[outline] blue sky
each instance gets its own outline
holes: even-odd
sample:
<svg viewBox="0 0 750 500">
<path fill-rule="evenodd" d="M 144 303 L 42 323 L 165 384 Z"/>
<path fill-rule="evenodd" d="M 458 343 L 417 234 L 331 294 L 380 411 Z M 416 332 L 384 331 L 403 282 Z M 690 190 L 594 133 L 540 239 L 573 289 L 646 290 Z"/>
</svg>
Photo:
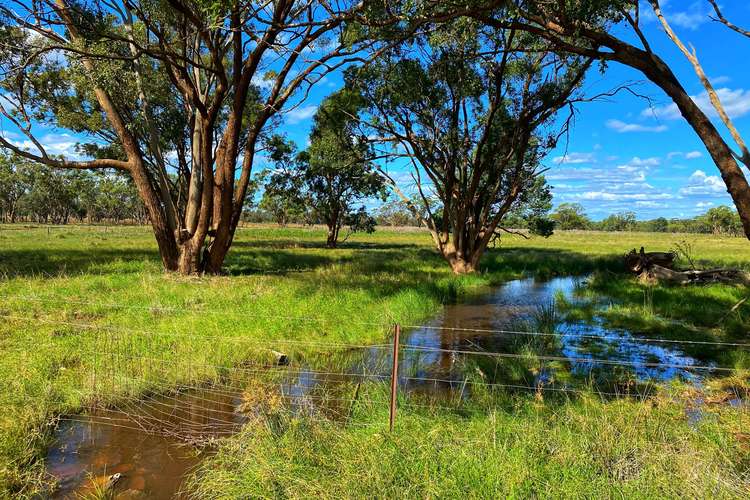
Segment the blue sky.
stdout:
<svg viewBox="0 0 750 500">
<path fill-rule="evenodd" d="M 604 102 L 584 103 L 578 106 L 578 112 L 568 140 L 561 142 L 545 161 L 547 179 L 553 187 L 554 203 L 572 202 L 581 203 L 592 218 L 599 219 L 618 211 L 633 210 L 641 220 L 656 217 L 691 217 L 715 206 L 731 203 L 719 174 L 699 139 L 660 89 L 645 80 L 640 73 L 612 62 L 603 75 L 598 68 L 592 69 L 585 83 L 586 92 L 593 95 L 630 82 L 638 93 L 648 96 L 652 103 L 624 92 Z M 665 15 L 684 42 L 694 44 L 703 65 L 740 132 L 750 131 L 750 40 L 734 33 L 709 18 L 710 6 L 706 0 L 670 0 L 662 3 Z M 286 111 L 281 131 L 304 148 L 313 116 L 321 99 L 342 85 L 341 74 L 329 74 L 314 87 L 307 100 Z M 667 60 L 694 99 L 714 116 L 695 73 L 684 57 L 664 34 L 656 20 L 646 18 L 645 31 L 655 51 Z M 70 154 L 79 138 L 63 130 L 45 129 L 38 134 L 50 154 Z M 750 4 L 742 0 L 725 0 L 722 5 L 727 17 L 740 26 L 750 27 Z M 21 136 L 8 131 L 4 133 L 22 144 Z"/>
<path fill-rule="evenodd" d="M 568 143 L 560 145 L 546 162 L 549 171 L 547 176 L 554 189 L 554 202 L 580 202 L 592 217 L 599 219 L 610 213 L 622 210 L 634 210 L 639 218 L 666 217 L 689 217 L 715 206 L 732 203 L 717 170 L 699 139 L 659 88 L 644 79 L 637 71 L 612 63 L 604 76 L 592 70 L 586 84 L 593 94 L 629 81 L 638 81 L 637 92 L 652 98 L 652 104 L 624 92 L 606 102 L 582 104 Z M 709 19 L 709 2 L 672 0 L 664 5 L 665 15 L 683 41 L 694 45 L 704 68 L 741 133 L 750 130 L 750 70 L 745 62 L 750 54 L 750 41 Z M 663 32 L 657 21 L 653 19 L 646 23 L 645 31 L 655 51 L 667 61 L 699 105 L 716 117 L 691 66 Z M 724 2 L 724 14 L 738 25 L 750 26 L 750 3 L 734 0 Z"/>
</svg>

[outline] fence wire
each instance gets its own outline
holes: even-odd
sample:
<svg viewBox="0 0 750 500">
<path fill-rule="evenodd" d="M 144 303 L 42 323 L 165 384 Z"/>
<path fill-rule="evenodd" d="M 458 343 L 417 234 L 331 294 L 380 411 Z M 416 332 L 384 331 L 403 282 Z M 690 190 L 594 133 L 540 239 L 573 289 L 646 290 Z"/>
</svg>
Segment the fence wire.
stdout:
<svg viewBox="0 0 750 500">
<path fill-rule="evenodd" d="M 588 395 L 603 398 L 646 398 L 661 385 L 657 377 L 643 376 L 624 380 L 607 380 L 603 388 L 591 383 L 557 385 L 552 379 L 496 381 L 497 369 L 504 363 L 519 363 L 537 366 L 542 374 L 548 362 L 616 367 L 629 369 L 648 368 L 731 374 L 734 367 L 557 355 L 543 353 L 491 352 L 473 348 L 466 338 L 466 347 L 418 345 L 405 342 L 395 345 L 383 343 L 369 344 L 307 339 L 265 339 L 174 330 L 162 331 L 26 316 L 3 312 L 0 317 L 13 324 L 60 326 L 91 332 L 92 337 L 70 340 L 65 337 L 25 345 L 17 339 L 1 339 L 4 352 L 21 352 L 65 345 L 80 358 L 80 397 L 85 413 L 59 416 L 58 421 L 74 424 L 102 425 L 194 442 L 204 442 L 234 434 L 258 414 L 266 415 L 282 408 L 289 415 L 335 424 L 380 428 L 386 423 L 357 419 L 358 412 L 364 407 L 384 412 L 388 405 L 387 381 L 394 379 L 388 365 L 395 347 L 405 355 L 395 379 L 399 387 L 398 408 L 420 411 L 477 411 L 467 402 L 475 391 L 503 394 L 530 393 L 538 397 L 555 394 L 569 399 Z M 441 372 L 439 368 L 421 366 L 423 355 L 442 354 L 452 360 L 494 359 L 496 375 L 487 380 L 488 374 Z M 409 330 L 438 330 L 509 336 L 566 337 L 564 333 L 448 327 L 429 325 L 400 325 Z M 736 342 L 683 340 L 574 334 L 574 338 L 746 348 L 750 345 Z M 322 368 L 307 359 L 311 351 L 324 357 L 346 351 L 365 357 L 369 362 L 352 363 L 346 357 L 339 370 Z M 87 308 L 127 308 L 173 312 L 199 312 L 194 309 L 162 308 L 86 302 Z M 346 322 L 352 324 L 385 327 L 383 322 Z M 295 359 L 297 351 L 277 353 L 271 350 L 283 348 L 305 352 Z M 19 300 L 46 302 L 52 298 L 23 297 Z M 294 316 L 271 315 L 292 322 L 301 320 Z M 9 386 L 17 388 L 23 384 L 12 380 Z M 65 304 L 84 305 L 74 300 L 65 300 Z M 179 340 L 184 339 L 199 343 L 193 345 Z M 306 317 L 310 321 L 331 321 Z"/>
</svg>

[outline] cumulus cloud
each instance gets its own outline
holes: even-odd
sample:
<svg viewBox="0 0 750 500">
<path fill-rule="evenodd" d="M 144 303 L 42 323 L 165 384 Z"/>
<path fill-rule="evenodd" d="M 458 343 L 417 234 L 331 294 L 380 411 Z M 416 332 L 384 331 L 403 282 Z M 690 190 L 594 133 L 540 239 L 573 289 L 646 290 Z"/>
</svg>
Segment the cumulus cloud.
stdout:
<svg viewBox="0 0 750 500">
<path fill-rule="evenodd" d="M 667 158 L 670 160 L 676 157 L 678 157 L 690 160 L 691 159 L 697 159 L 703 156 L 700 151 L 694 151 L 686 152 L 677 151 L 668 153 Z"/>
<path fill-rule="evenodd" d="M 39 138 L 39 141 L 49 155 L 53 156 L 62 155 L 68 158 L 78 158 L 80 155 L 76 152 L 75 148 L 79 141 L 74 137 L 65 133 L 60 134 L 47 134 Z M 36 154 L 40 153 L 34 143 L 27 139 L 21 140 L 15 140 L 11 139 L 9 142 L 18 147 Z M 5 135 L 7 139 L 10 134 L 7 133 Z"/>
<path fill-rule="evenodd" d="M 572 152 L 566 154 L 562 156 L 555 157 L 552 161 L 556 164 L 574 164 L 593 163 L 595 160 L 595 155 L 592 153 L 586 153 Z"/>
<path fill-rule="evenodd" d="M 315 114 L 317 110 L 317 106 L 313 105 L 308 106 L 298 107 L 285 113 L 287 123 L 292 124 L 297 124 L 301 122 L 309 119 Z"/>
<path fill-rule="evenodd" d="M 575 195 L 574 198 L 590 201 L 643 201 L 663 200 L 675 198 L 672 194 L 666 193 L 615 193 L 603 191 L 591 191 L 587 192 L 581 193 Z"/>
<path fill-rule="evenodd" d="M 667 131 L 668 127 L 665 125 L 654 125 L 652 126 L 635 123 L 628 123 L 615 119 L 611 119 L 606 122 L 607 127 L 619 133 L 644 132 L 653 132 L 658 133 Z"/>
<path fill-rule="evenodd" d="M 680 195 L 687 196 L 713 195 L 711 196 L 722 195 L 726 192 L 726 186 L 720 177 L 707 175 L 703 170 L 695 170 L 688 179 L 688 184 L 679 190 Z"/>
<path fill-rule="evenodd" d="M 750 113 L 750 90 L 741 89 L 732 89 L 724 87 L 715 90 L 727 114 L 732 118 L 738 118 Z M 641 113 L 642 116 L 656 116 L 661 119 L 672 120 L 683 118 L 676 104 L 672 103 L 667 105 L 644 109 Z M 713 118 L 719 117 L 712 105 L 707 92 L 703 90 L 700 94 L 691 96 L 692 100 L 699 106 L 704 113 Z"/>
<path fill-rule="evenodd" d="M 661 9 L 669 23 L 676 27 L 687 29 L 692 31 L 696 30 L 703 24 L 710 21 L 711 7 L 699 1 L 694 1 L 686 6 L 687 2 L 681 0 L 677 3 L 681 10 L 675 10 L 676 7 L 669 0 L 662 0 L 660 3 Z M 642 1 L 640 7 L 641 19 L 647 22 L 658 22 L 658 21 L 650 5 L 646 2 Z"/>
</svg>

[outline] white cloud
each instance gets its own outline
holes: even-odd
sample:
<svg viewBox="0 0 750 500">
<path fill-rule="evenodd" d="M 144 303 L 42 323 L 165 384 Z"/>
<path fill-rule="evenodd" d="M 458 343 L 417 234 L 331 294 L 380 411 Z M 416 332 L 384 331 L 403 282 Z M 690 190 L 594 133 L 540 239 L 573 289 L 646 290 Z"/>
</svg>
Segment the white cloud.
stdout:
<svg viewBox="0 0 750 500">
<path fill-rule="evenodd" d="M 556 164 L 574 164 L 593 163 L 595 160 L 595 155 L 592 153 L 584 153 L 572 152 L 561 156 L 555 157 L 552 161 Z"/>
<path fill-rule="evenodd" d="M 684 196 L 707 195 L 723 195 L 726 191 L 726 186 L 720 177 L 707 175 L 703 170 L 697 170 L 689 177 L 687 185 L 679 190 L 679 194 Z"/>
<path fill-rule="evenodd" d="M 674 198 L 674 196 L 668 193 L 614 193 L 603 191 L 590 191 L 574 195 L 573 198 L 590 201 L 643 201 L 664 200 Z"/>
<path fill-rule="evenodd" d="M 750 90 L 740 89 L 732 89 L 724 87 L 715 90 L 727 114 L 732 118 L 738 118 L 750 113 Z M 641 113 L 642 116 L 651 116 L 656 115 L 659 119 L 675 120 L 683 118 L 676 104 L 672 103 L 667 105 L 644 109 Z M 719 117 L 711 104 L 707 92 L 703 90 L 700 94 L 691 96 L 692 100 L 699 106 L 704 113 L 713 118 Z"/>
<path fill-rule="evenodd" d="M 664 132 L 668 130 L 668 127 L 664 125 L 659 125 L 651 126 L 634 123 L 628 123 L 615 119 L 611 119 L 606 122 L 607 127 L 619 133 L 640 132 Z"/>
<path fill-rule="evenodd" d="M 75 147 L 79 141 L 69 134 L 61 133 L 63 134 L 48 134 L 39 138 L 39 142 L 44 148 L 47 154 L 52 156 L 63 155 L 68 158 L 77 158 L 81 156 L 76 152 Z M 37 147 L 29 139 L 23 140 L 10 140 L 10 142 L 17 147 L 35 153 L 39 153 Z"/>
<path fill-rule="evenodd" d="M 703 24 L 710 21 L 710 15 L 712 12 L 709 6 L 699 1 L 695 1 L 689 4 L 685 10 L 671 10 L 671 3 L 667 0 L 661 0 L 660 5 L 664 16 L 671 25 L 690 30 L 696 30 Z M 646 2 L 642 1 L 640 7 L 641 19 L 648 22 L 654 22 L 659 23 L 650 5 Z M 685 0 L 680 0 L 679 6 L 684 8 L 687 3 Z"/>
<path fill-rule="evenodd" d="M 673 25 L 691 30 L 695 30 L 699 28 L 701 24 L 708 21 L 709 19 L 707 15 L 704 11 L 695 11 L 695 4 L 693 4 L 691 12 L 679 12 L 668 14 L 668 21 Z"/>
<path fill-rule="evenodd" d="M 310 118 L 315 114 L 317 110 L 317 106 L 313 105 L 308 106 L 298 107 L 285 113 L 287 123 L 292 124 L 297 124 Z"/>
<path fill-rule="evenodd" d="M 691 159 L 697 159 L 702 157 L 704 155 L 699 151 L 691 151 L 687 152 L 676 151 L 668 153 L 667 157 L 668 161 L 678 157 L 690 160 Z"/>
<path fill-rule="evenodd" d="M 656 157 L 641 158 L 636 156 L 631 159 L 628 163 L 623 165 L 619 165 L 617 168 L 628 170 L 633 170 L 637 168 L 646 167 L 652 167 L 661 165 L 661 160 Z"/>
<path fill-rule="evenodd" d="M 636 201 L 635 204 L 636 207 L 641 208 L 652 209 L 665 208 L 668 206 L 666 203 L 662 203 L 654 201 Z"/>
<path fill-rule="evenodd" d="M 709 201 L 705 201 L 707 202 L 700 202 L 696 203 L 696 207 L 699 208 L 706 208 L 710 207 L 714 205 L 714 203 Z"/>
<path fill-rule="evenodd" d="M 710 82 L 714 85 L 718 85 L 726 83 L 727 83 L 732 80 L 729 76 L 723 75 L 719 75 L 721 76 L 713 77 L 709 77 Z"/>
</svg>

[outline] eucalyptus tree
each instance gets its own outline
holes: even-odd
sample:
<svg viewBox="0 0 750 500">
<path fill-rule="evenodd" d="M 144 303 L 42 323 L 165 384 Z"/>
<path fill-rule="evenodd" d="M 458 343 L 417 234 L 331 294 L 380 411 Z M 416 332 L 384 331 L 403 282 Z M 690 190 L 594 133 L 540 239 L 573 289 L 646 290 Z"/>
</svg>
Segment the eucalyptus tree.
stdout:
<svg viewBox="0 0 750 500">
<path fill-rule="evenodd" d="M 325 99 L 315 115 L 308 149 L 298 153 L 293 142 L 280 139 L 274 140 L 270 158 L 276 166 L 268 178 L 265 196 L 276 201 L 278 207 L 300 213 L 309 212 L 312 218 L 322 221 L 327 227 L 326 246 L 333 249 L 338 245 L 341 228 L 347 225 L 351 232 L 361 231 L 370 232 L 374 229 L 374 220 L 366 212 L 363 206 L 357 210 L 357 205 L 369 198 L 386 199 L 385 180 L 371 161 L 372 153 L 369 143 L 357 135 L 358 113 L 363 104 L 360 95 L 344 88 Z"/>
<path fill-rule="evenodd" d="M 354 206 L 368 198 L 386 199 L 385 181 L 371 160 L 372 154 L 369 142 L 357 136 L 358 115 L 363 103 L 360 95 L 353 91 L 344 89 L 330 96 L 323 102 L 315 116 L 308 149 L 305 156 L 303 176 L 305 187 L 314 211 L 328 228 L 326 245 L 331 249 L 337 246 L 341 229 L 345 224 L 353 231 L 373 232 L 374 222 L 367 214 L 363 206 L 357 211 Z"/>
<path fill-rule="evenodd" d="M 294 220 L 303 220 L 308 204 L 307 200 L 303 192 L 303 179 L 298 173 L 300 166 L 300 159 L 295 143 L 281 136 L 275 135 L 269 138 L 267 142 L 268 158 L 271 167 L 260 173 L 260 177 L 265 180 L 264 189 L 259 208 L 266 211 L 272 216 L 279 226 L 284 226 Z"/>
<path fill-rule="evenodd" d="M 0 221 L 11 223 L 15 223 L 19 213 L 19 202 L 29 187 L 25 180 L 18 170 L 18 159 L 8 156 L 0 154 Z"/>
<path fill-rule="evenodd" d="M 13 0 L 0 4 L 0 110 L 6 129 L 23 136 L 21 140 L 0 131 L 0 147 L 48 167 L 76 169 L 115 169 L 130 175 L 146 208 L 165 268 L 186 273 L 219 272 L 232 241 L 244 204 L 260 139 L 284 110 L 299 105 L 311 87 L 325 75 L 362 58 L 363 50 L 376 55 L 375 45 L 386 45 L 418 29 L 420 21 L 406 22 L 403 10 L 394 10 L 379 2 L 295 0 L 269 0 L 246 2 L 235 0 Z M 75 131 L 83 139 L 78 155 L 55 156 L 45 148 L 43 125 Z M 414 13 L 416 3 L 398 4 Z"/>
<path fill-rule="evenodd" d="M 550 216 L 554 220 L 557 228 L 564 230 L 583 230 L 592 228 L 592 221 L 585 212 L 584 207 L 578 203 L 561 203 Z"/>
<path fill-rule="evenodd" d="M 521 30 L 547 40 L 558 51 L 592 58 L 604 64 L 615 62 L 637 70 L 666 93 L 701 140 L 718 168 L 741 219 L 745 235 L 750 239 L 750 186 L 741 169 L 740 164 L 750 167 L 750 154 L 734 126 L 723 111 L 720 100 L 712 95 L 712 89 L 697 59 L 694 49 L 689 51 L 674 33 L 662 11 L 659 0 L 568 0 L 552 2 L 544 0 L 508 0 L 501 9 L 493 1 L 472 4 L 469 15 L 492 27 Z M 706 113 L 696 104 L 670 66 L 654 49 L 643 27 L 644 14 L 641 9 L 647 9 L 658 18 L 667 34 L 689 60 L 706 89 L 711 101 L 739 148 L 738 153 L 733 150 Z M 717 20 L 742 36 L 749 36 L 749 31 L 737 26 L 727 19 L 715 1 L 707 0 L 713 7 Z"/>
<path fill-rule="evenodd" d="M 491 29 L 464 18 L 438 28 L 428 37 L 419 40 L 414 51 L 405 54 L 399 50 L 347 76 L 351 85 L 359 89 L 368 105 L 367 134 L 382 146 L 378 153 L 407 160 L 416 189 L 413 196 L 391 183 L 430 231 L 436 247 L 456 274 L 474 272 L 486 248 L 502 231 L 504 218 L 531 199 L 540 171 L 540 161 L 556 142 L 569 120 L 555 126 L 557 111 L 571 104 L 591 61 L 586 58 L 557 55 L 538 37 L 512 29 Z"/>
</svg>

